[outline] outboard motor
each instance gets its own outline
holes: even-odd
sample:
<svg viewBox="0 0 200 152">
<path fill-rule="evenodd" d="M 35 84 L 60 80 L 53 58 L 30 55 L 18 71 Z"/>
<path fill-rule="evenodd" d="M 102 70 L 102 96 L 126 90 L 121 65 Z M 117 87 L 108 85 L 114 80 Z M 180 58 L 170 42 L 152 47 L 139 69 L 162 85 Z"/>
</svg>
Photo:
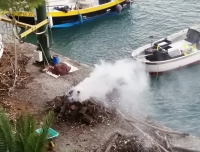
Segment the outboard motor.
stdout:
<svg viewBox="0 0 200 152">
<path fill-rule="evenodd" d="M 119 4 L 117 4 L 115 8 L 118 13 L 120 13 L 122 10 L 122 6 Z"/>
</svg>

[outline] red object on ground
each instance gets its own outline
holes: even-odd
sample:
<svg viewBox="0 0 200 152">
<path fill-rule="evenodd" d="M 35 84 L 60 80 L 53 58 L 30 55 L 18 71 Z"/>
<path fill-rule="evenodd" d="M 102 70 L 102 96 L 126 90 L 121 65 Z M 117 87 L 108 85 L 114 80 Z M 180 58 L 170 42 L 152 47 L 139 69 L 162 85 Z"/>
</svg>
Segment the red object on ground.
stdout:
<svg viewBox="0 0 200 152">
<path fill-rule="evenodd" d="M 49 69 L 49 71 L 53 73 L 54 74 L 62 76 L 68 74 L 71 69 L 71 67 L 64 63 L 60 63 L 54 66 L 54 67 Z"/>
</svg>

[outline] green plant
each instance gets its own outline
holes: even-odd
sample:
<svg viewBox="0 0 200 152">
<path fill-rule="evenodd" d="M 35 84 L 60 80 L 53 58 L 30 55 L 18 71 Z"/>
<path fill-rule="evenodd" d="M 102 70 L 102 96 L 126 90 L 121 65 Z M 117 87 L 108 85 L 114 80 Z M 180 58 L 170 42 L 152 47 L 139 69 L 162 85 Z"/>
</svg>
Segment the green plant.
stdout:
<svg viewBox="0 0 200 152">
<path fill-rule="evenodd" d="M 11 9 L 13 11 L 31 11 L 35 8 L 36 8 L 41 5 L 43 4 L 44 0 L 1 0 L 0 3 L 0 10 L 7 10 L 7 11 Z"/>
<path fill-rule="evenodd" d="M 38 134 L 35 130 L 36 130 L 36 123 L 35 118 L 31 115 L 22 116 L 17 119 L 15 124 L 12 126 L 9 120 L 6 116 L 4 112 L 0 109 L 0 152 L 44 152 L 47 141 L 46 137 L 48 133 L 48 129 L 53 122 L 54 118 L 54 114 L 53 112 L 49 112 L 45 117 L 41 126 L 42 130 L 42 133 Z"/>
</svg>

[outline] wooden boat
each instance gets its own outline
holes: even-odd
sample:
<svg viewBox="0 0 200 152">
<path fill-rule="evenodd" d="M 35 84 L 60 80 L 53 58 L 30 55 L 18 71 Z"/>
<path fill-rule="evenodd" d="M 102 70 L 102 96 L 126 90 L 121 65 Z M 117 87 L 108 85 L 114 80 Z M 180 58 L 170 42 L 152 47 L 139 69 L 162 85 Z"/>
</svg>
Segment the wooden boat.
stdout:
<svg viewBox="0 0 200 152">
<path fill-rule="evenodd" d="M 146 66 L 146 70 L 151 74 L 156 74 L 166 72 L 183 67 L 187 66 L 188 65 L 196 63 L 200 61 L 200 26 L 196 26 L 186 29 L 174 34 L 167 37 L 141 47 L 132 52 L 132 57 L 136 60 L 145 64 Z"/>
<path fill-rule="evenodd" d="M 53 25 L 52 28 L 65 28 L 80 24 L 102 17 L 114 15 L 122 11 L 123 9 L 131 4 L 131 0 L 77 0 L 49 0 L 46 2 L 47 8 L 47 16 L 49 16 Z M 36 13 L 30 12 L 15 12 L 14 14 L 17 20 L 28 24 L 35 25 L 36 22 L 34 18 L 34 14 Z"/>
<path fill-rule="evenodd" d="M 3 54 L 4 48 L 2 36 L 0 33 L 0 58 L 1 58 Z"/>
</svg>

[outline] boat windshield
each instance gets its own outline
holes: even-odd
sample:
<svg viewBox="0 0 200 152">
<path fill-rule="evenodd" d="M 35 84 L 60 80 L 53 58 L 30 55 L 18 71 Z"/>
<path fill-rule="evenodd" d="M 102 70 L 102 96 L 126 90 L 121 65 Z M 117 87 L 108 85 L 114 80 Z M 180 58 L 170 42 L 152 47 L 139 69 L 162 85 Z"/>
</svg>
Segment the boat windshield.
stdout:
<svg viewBox="0 0 200 152">
<path fill-rule="evenodd" d="M 195 43 L 199 43 L 200 39 L 200 32 L 196 31 L 197 30 L 191 29 L 189 28 L 187 33 L 186 36 L 187 37 L 186 40 L 187 41 L 193 44 Z"/>
</svg>

